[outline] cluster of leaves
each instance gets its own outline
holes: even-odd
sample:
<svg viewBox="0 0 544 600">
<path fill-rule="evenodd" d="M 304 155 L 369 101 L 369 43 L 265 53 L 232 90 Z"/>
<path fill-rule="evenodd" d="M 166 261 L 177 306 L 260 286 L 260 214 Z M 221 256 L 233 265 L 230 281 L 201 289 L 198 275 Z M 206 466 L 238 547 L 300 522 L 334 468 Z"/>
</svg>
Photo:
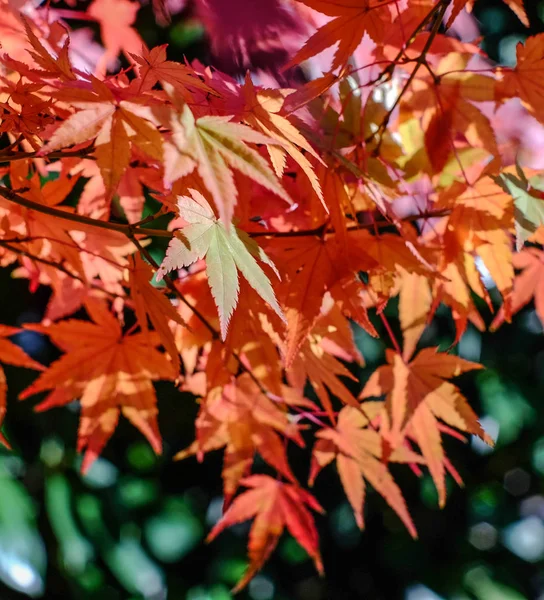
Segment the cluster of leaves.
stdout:
<svg viewBox="0 0 544 600">
<path fill-rule="evenodd" d="M 443 451 L 442 436 L 472 434 L 492 443 L 451 378 L 481 366 L 433 348 L 417 349 L 421 335 L 440 304 L 450 308 L 458 342 L 470 322 L 481 330 L 486 326 L 474 300 L 479 297 L 493 310 L 488 274 L 503 300 L 492 326 L 497 327 L 534 297 L 542 319 L 543 209 L 540 173 L 515 162 L 516 140 L 499 138 L 494 113 L 511 102 L 521 102 L 528 116 L 544 121 L 539 73 L 544 66 L 544 38 L 537 35 L 518 47 L 516 68 L 494 67 L 477 47 L 447 34 L 466 1 L 435 1 L 299 0 L 291 7 L 313 23 L 324 22 L 290 61 L 295 66 L 338 44 L 322 76 L 291 88 L 258 86 L 248 74 L 242 82 L 196 62 L 191 65 L 168 60 L 165 47 L 147 49 L 132 26 L 139 6 L 126 0 L 93 0 L 84 15 L 99 23 L 105 48 L 91 70 L 74 59 L 68 26 L 47 10 L 22 12 L 6 0 L 0 1 L 0 31 L 7 30 L 0 65 L 1 134 L 0 264 L 28 280 L 32 290 L 47 285 L 52 292 L 42 324 L 23 325 L 50 338 L 63 354 L 46 369 L 5 339 L 0 341 L 0 361 L 43 371 L 21 397 L 48 392 L 38 411 L 79 401 L 81 407 L 78 443 L 86 470 L 112 436 L 121 413 L 145 435 L 156 452 L 162 451 L 153 381 L 166 379 L 200 399 L 195 441 L 177 458 L 223 449 L 225 513 L 209 537 L 233 524 L 254 518 L 249 541 L 249 568 L 237 588 L 243 587 L 268 558 L 286 527 L 322 569 L 313 512 L 323 509 L 296 478 L 287 460 L 290 441 L 303 448 L 313 434 L 309 485 L 333 461 L 361 529 L 367 482 L 384 497 L 414 537 L 417 532 L 389 463 L 407 463 L 416 475 L 429 468 L 442 506 L 446 499 L 445 474 L 461 479 Z M 365 361 L 354 344 L 352 323 L 378 337 L 367 311 L 376 311 L 391 342 L 387 365 L 378 368 L 358 395 L 348 365 Z M 383 312 L 389 301 L 398 296 L 402 348 Z M 109 75 L 107 67 L 122 51 L 130 66 Z M 157 262 L 151 240 L 169 240 L 165 257 Z M 163 215 L 174 216 L 166 230 L 147 226 Z M 257 454 L 271 471 L 251 473 Z M 0 372 L 1 414 L 5 412 L 6 385 Z M 507 3 L 525 20 L 520 2 Z"/>
</svg>

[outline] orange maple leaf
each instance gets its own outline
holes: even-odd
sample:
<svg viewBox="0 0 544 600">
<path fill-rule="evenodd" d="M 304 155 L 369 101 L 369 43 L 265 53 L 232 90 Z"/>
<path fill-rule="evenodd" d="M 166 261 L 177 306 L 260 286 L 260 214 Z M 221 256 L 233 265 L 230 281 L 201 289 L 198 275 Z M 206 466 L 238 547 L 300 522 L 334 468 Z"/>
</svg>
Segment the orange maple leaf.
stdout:
<svg viewBox="0 0 544 600">
<path fill-rule="evenodd" d="M 299 52 L 291 59 L 286 68 L 295 65 L 314 56 L 338 42 L 339 44 L 332 63 L 331 70 L 344 66 L 355 51 L 366 32 L 378 45 L 382 40 L 387 27 L 391 22 L 391 14 L 387 5 L 379 0 L 298 0 L 309 7 L 334 18 L 321 28 L 310 38 Z"/>
<path fill-rule="evenodd" d="M 132 291 L 131 296 L 134 303 L 135 312 L 142 331 L 146 336 L 149 332 L 147 318 L 149 318 L 162 343 L 173 362 L 176 372 L 180 369 L 179 355 L 172 331 L 169 325 L 169 320 L 187 326 L 168 298 L 150 283 L 153 273 L 151 267 L 143 261 L 139 255 L 133 255 L 131 259 L 132 267 L 129 272 L 129 283 Z"/>
<path fill-rule="evenodd" d="M 522 43 L 518 43 L 516 49 L 516 66 L 512 69 L 502 69 L 503 83 L 501 89 L 505 96 L 510 97 L 515 96 L 519 97 L 528 110 L 540 121 L 544 123 L 544 110 L 542 100 L 542 96 L 544 92 L 544 86 L 541 75 L 544 68 L 544 34 L 539 34 L 528 38 Z"/>
<path fill-rule="evenodd" d="M 405 362 L 399 354 L 389 350 L 386 354 L 389 365 L 379 367 L 371 376 L 361 393 L 361 398 L 376 397 L 386 395 L 386 420 L 383 435 L 392 448 L 398 448 L 409 431 L 413 434 L 426 460 L 438 490 L 440 504 L 444 505 L 446 492 L 444 479 L 445 475 L 444 456 L 436 419 L 440 419 L 462 431 L 476 435 L 492 446 L 493 442 L 481 427 L 476 416 L 457 387 L 447 380 L 470 370 L 483 368 L 480 365 L 455 356 L 437 352 L 435 348 L 425 348 L 409 363 Z"/>
<path fill-rule="evenodd" d="M 156 452 L 160 454 L 162 446 L 157 421 L 156 397 L 152 381 L 160 379 L 175 379 L 177 374 L 171 363 L 156 348 L 160 343 L 158 337 L 144 334 L 124 335 L 117 320 L 101 302 L 87 298 L 85 306 L 93 321 L 68 320 L 48 326 L 27 324 L 26 328 L 49 336 L 66 354 L 56 361 L 19 396 L 23 399 L 46 390 L 54 390 L 37 406 L 37 410 L 44 410 L 69 403 L 80 397 L 81 411 L 78 441 L 78 451 L 86 450 L 81 470 L 86 471 L 100 453 L 115 429 L 121 412 L 145 435 Z"/>
<path fill-rule="evenodd" d="M 62 122 L 50 138 L 48 142 L 40 151 L 41 155 L 76 144 L 94 140 L 95 146 L 94 152 L 106 189 L 106 201 L 109 203 L 119 184 L 122 176 L 129 165 L 131 157 L 131 147 L 134 143 L 145 155 L 160 161 L 163 156 L 163 146 L 162 137 L 156 126 L 150 108 L 127 100 L 119 100 L 109 86 L 95 78 L 91 78 L 92 89 L 67 88 L 58 93 L 65 100 L 69 100 L 76 111 Z"/>
<path fill-rule="evenodd" d="M 286 484 L 265 475 L 253 475 L 242 480 L 242 485 L 251 488 L 236 498 L 221 520 L 215 526 L 209 535 L 207 540 L 212 540 L 222 531 L 229 526 L 255 518 L 249 534 L 249 554 L 250 564 L 242 579 L 238 582 L 233 591 L 240 591 L 261 568 L 276 546 L 285 526 L 313 560 L 319 573 L 324 572 L 318 546 L 318 537 L 313 518 L 307 507 L 322 514 L 323 510 L 312 495 L 305 490 L 293 484 Z"/>
<path fill-rule="evenodd" d="M 239 487 L 242 477 L 247 476 L 257 451 L 265 461 L 290 481 L 296 483 L 295 478 L 288 463 L 285 445 L 279 433 L 303 447 L 303 442 L 297 427 L 290 423 L 285 408 L 288 404 L 293 403 L 310 408 L 314 407 L 313 403 L 302 398 L 294 396 L 285 387 L 285 393 L 274 402 L 263 394 L 247 374 L 240 376 L 235 382 L 211 390 L 203 403 L 196 425 L 197 429 L 196 441 L 186 449 L 178 453 L 175 458 L 180 460 L 192 455 L 202 458 L 203 454 L 224 447 L 223 479 L 224 483 L 225 504 L 228 505 Z"/>
<path fill-rule="evenodd" d="M 337 468 L 344 490 L 353 509 L 358 527 L 364 529 L 363 508 L 365 497 L 365 478 L 379 492 L 398 515 L 414 538 L 418 536 L 400 490 L 382 459 L 383 453 L 380 434 L 369 426 L 369 421 L 364 412 L 352 407 L 344 407 L 339 414 L 336 428 L 321 429 L 316 435 L 319 439 L 313 448 L 310 481 L 312 485 L 319 471 L 335 458 Z M 388 460 L 394 462 L 417 463 L 422 461 L 420 456 L 401 446 L 388 456 Z"/>
<path fill-rule="evenodd" d="M 88 15 L 100 22 L 102 40 L 106 49 L 97 67 L 97 73 L 104 72 L 111 61 L 117 58 L 118 55 L 122 50 L 129 61 L 133 53 L 139 54 L 145 44 L 136 29 L 132 27 L 136 19 L 136 15 L 140 7 L 139 3 L 128 0 L 94 0 L 88 8 Z"/>
<path fill-rule="evenodd" d="M 5 338 L 15 335 L 21 331 L 17 328 L 0 325 L 0 363 L 10 364 L 15 366 L 28 368 L 40 371 L 44 370 L 43 366 L 35 361 L 30 357 L 19 347 Z M 0 426 L 2 425 L 6 413 L 7 397 L 7 384 L 4 372 L 0 364 Z M 0 434 L 0 442 L 9 448 L 9 444 L 2 434 Z"/>
<path fill-rule="evenodd" d="M 447 23 L 447 27 L 451 26 L 463 8 L 466 8 L 468 12 L 471 12 L 474 4 L 474 0 L 453 0 L 451 13 Z M 503 0 L 506 5 L 514 12 L 519 19 L 527 28 L 530 24 L 524 7 L 523 0 Z"/>
<path fill-rule="evenodd" d="M 512 313 L 518 312 L 532 300 L 534 300 L 536 312 L 542 324 L 544 324 L 544 252 L 540 249 L 532 247 L 530 248 L 525 248 L 519 253 L 513 255 L 513 266 L 522 271 L 515 277 L 512 298 Z M 504 307 L 502 307 L 490 326 L 490 331 L 495 331 L 505 321 L 505 314 Z"/>
<path fill-rule="evenodd" d="M 138 77 L 132 84 L 137 93 L 143 93 L 151 90 L 158 81 L 169 84 L 181 95 L 187 95 L 187 88 L 196 88 L 213 95 L 218 95 L 218 93 L 199 79 L 194 70 L 177 62 L 167 60 L 166 45 L 163 45 L 154 47 L 150 50 L 144 49 L 141 55 L 135 54 L 130 54 L 139 67 Z"/>
</svg>

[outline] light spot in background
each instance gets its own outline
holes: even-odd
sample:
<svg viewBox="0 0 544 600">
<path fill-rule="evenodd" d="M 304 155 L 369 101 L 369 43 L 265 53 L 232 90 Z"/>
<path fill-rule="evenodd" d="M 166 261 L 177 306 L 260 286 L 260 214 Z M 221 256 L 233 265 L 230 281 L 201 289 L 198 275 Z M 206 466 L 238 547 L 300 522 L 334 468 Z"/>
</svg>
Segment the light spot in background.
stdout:
<svg viewBox="0 0 544 600">
<path fill-rule="evenodd" d="M 543 329 L 542 324 L 539 317 L 535 310 L 531 310 L 524 314 L 522 320 L 522 324 L 525 329 L 531 333 L 538 335 L 543 334 Z"/>
<path fill-rule="evenodd" d="M 480 521 L 489 519 L 494 515 L 498 505 L 498 497 L 501 493 L 500 487 L 494 486 L 484 485 L 472 494 L 470 500 L 470 506 L 472 515 L 474 519 Z"/>
<path fill-rule="evenodd" d="M 404 595 L 405 600 L 443 600 L 443 598 L 435 593 L 427 587 L 421 584 L 415 584 L 406 589 L 405 596 Z"/>
<path fill-rule="evenodd" d="M 485 431 L 495 443 L 497 441 L 499 434 L 500 427 L 499 422 L 489 415 L 487 415 L 480 419 L 481 425 Z M 491 454 L 495 450 L 478 437 L 473 435 L 471 441 L 471 446 L 472 450 L 481 455 Z"/>
<path fill-rule="evenodd" d="M 14 589 L 32 597 L 37 597 L 42 595 L 44 591 L 44 583 L 40 575 L 34 567 L 14 554 L 7 552 L 0 555 L 0 570 L 2 578 L 7 585 Z"/>
<path fill-rule="evenodd" d="M 534 468 L 540 473 L 544 475 L 544 437 L 542 437 L 533 445 L 532 459 L 532 463 Z"/>
<path fill-rule="evenodd" d="M 516 58 L 516 48 L 517 44 L 525 40 L 526 36 L 518 34 L 513 34 L 503 37 L 499 44 L 499 57 L 500 62 L 507 66 L 515 66 L 517 61 Z"/>
<path fill-rule="evenodd" d="M 464 584 L 473 594 L 479 600 L 528 600 L 524 596 L 511 587 L 498 582 L 493 579 L 489 570 L 485 566 L 481 565 L 470 568 L 466 573 L 464 577 Z"/>
<path fill-rule="evenodd" d="M 487 35 L 500 34 L 503 32 L 507 24 L 507 20 L 505 11 L 494 7 L 489 7 L 482 15 L 481 17 L 484 30 Z"/>
<path fill-rule="evenodd" d="M 11 338 L 14 343 L 18 345 L 30 355 L 30 356 L 35 357 L 44 353 L 47 347 L 46 336 L 37 332 L 26 330 L 22 330 Z M 24 311 L 17 317 L 17 326 L 20 326 L 24 323 L 39 323 L 41 320 L 41 316 L 37 313 L 33 311 Z"/>
<path fill-rule="evenodd" d="M 55 437 L 49 437 L 42 442 L 40 449 L 40 458 L 48 467 L 52 468 L 60 464 L 64 456 L 64 445 L 63 441 Z"/>
<path fill-rule="evenodd" d="M 459 356 L 467 360 L 476 362 L 480 362 L 481 355 L 482 341 L 481 335 L 474 327 L 470 326 L 460 340 L 458 346 Z"/>
<path fill-rule="evenodd" d="M 513 553 L 525 561 L 533 563 L 544 559 L 544 525 L 541 519 L 535 516 L 531 516 L 512 524 L 503 531 L 503 545 Z"/>
<path fill-rule="evenodd" d="M 490 273 L 483 260 L 478 256 L 475 259 L 475 265 L 480 274 L 483 283 L 487 290 L 495 289 L 496 285 Z"/>
<path fill-rule="evenodd" d="M 488 370 L 478 374 L 476 379 L 482 403 L 484 414 L 496 420 L 500 427 L 500 435 L 498 439 L 498 446 L 505 446 L 517 440 L 523 428 L 531 425 L 535 422 L 536 414 L 534 409 L 519 388 L 514 383 L 503 381 L 499 373 L 495 371 Z M 492 438 L 492 432 L 488 431 Z"/>
<path fill-rule="evenodd" d="M 498 530 L 486 521 L 470 527 L 468 539 L 470 543 L 479 550 L 484 551 L 490 550 L 497 544 L 498 538 Z"/>
<path fill-rule="evenodd" d="M 229 593 L 228 589 L 221 585 L 216 585 L 209 588 L 205 588 L 202 586 L 196 586 L 187 591 L 186 600 L 231 600 L 233 596 Z"/>
<path fill-rule="evenodd" d="M 162 562 L 171 563 L 178 561 L 195 547 L 202 538 L 204 533 L 200 522 L 192 513 L 187 505 L 177 499 L 172 498 L 160 513 L 152 515 L 145 523 L 144 530 L 147 543 L 152 553 Z"/>
<path fill-rule="evenodd" d="M 8 456 L 3 456 L 0 465 L 0 476 L 4 477 L 21 478 L 25 473 L 25 466 L 24 462 L 21 458 L 14 455 Z"/>
<path fill-rule="evenodd" d="M 349 549 L 357 545 L 361 537 L 361 533 L 356 523 L 351 507 L 347 502 L 343 502 L 330 514 L 330 522 L 331 532 L 336 542 L 340 547 Z"/>
<path fill-rule="evenodd" d="M 272 581 L 268 578 L 263 575 L 257 575 L 249 584 L 249 594 L 253 600 L 272 600 L 274 596 L 274 585 Z"/>
<path fill-rule="evenodd" d="M 213 527 L 217 523 L 221 517 L 223 513 L 223 497 L 214 497 L 210 502 L 206 514 L 206 523 L 209 527 Z"/>
<path fill-rule="evenodd" d="M 117 480 L 118 474 L 118 470 L 112 463 L 105 459 L 98 457 L 92 464 L 87 473 L 81 476 L 84 482 L 91 488 L 100 489 L 112 486 Z M 78 464 L 76 467 L 79 471 L 82 457 L 78 457 Z"/>
<path fill-rule="evenodd" d="M 540 495 L 535 495 L 523 500 L 520 504 L 520 515 L 523 517 L 536 516 L 544 521 L 544 496 Z"/>
<path fill-rule="evenodd" d="M 514 496 L 521 496 L 526 494 L 529 490 L 531 481 L 530 476 L 526 471 L 520 468 L 515 468 L 510 470 L 505 474 L 503 483 L 505 490 Z"/>
</svg>

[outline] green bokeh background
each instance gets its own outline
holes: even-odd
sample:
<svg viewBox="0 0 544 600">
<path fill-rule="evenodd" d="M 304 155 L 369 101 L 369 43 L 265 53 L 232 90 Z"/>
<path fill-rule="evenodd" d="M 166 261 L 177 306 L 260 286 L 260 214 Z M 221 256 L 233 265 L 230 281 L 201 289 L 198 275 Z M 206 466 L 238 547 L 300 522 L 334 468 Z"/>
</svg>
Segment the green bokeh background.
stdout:
<svg viewBox="0 0 544 600">
<path fill-rule="evenodd" d="M 156 457 L 137 431 L 123 421 L 102 455 L 85 478 L 79 474 L 80 460 L 75 451 L 78 416 L 77 405 L 38 414 L 32 412 L 37 400 L 17 401 L 17 395 L 34 378 L 34 373 L 6 366 L 10 408 L 4 429 L 14 451 L 0 450 L 0 599 L 10 600 L 34 597 L 90 600 L 145 599 L 225 600 L 246 566 L 247 525 L 236 526 L 208 545 L 204 540 L 221 511 L 221 454 L 210 455 L 202 465 L 193 459 L 173 463 L 172 456 L 192 441 L 197 405 L 190 395 L 178 393 L 170 384 L 158 384 L 159 423 L 164 439 L 164 456 Z M 439 511 L 435 491 L 428 474 L 419 479 L 405 467 L 394 469 L 420 535 L 414 542 L 385 502 L 371 491 L 365 510 L 366 530 L 359 533 L 334 469 L 327 469 L 318 480 L 314 491 L 328 512 L 317 520 L 327 578 L 319 578 L 304 551 L 288 536 L 283 537 L 275 554 L 260 575 L 238 597 L 242 600 L 334 600 L 383 599 L 430 600 L 493 600 L 544 599 L 544 336 L 533 306 L 529 306 L 493 335 L 469 329 L 457 349 L 464 358 L 483 362 L 487 371 L 464 376 L 457 381 L 490 432 L 500 431 L 494 452 L 470 442 L 446 441 L 448 453 L 466 483 L 462 490 L 450 479 L 447 508 Z M 532 29 L 527 32 L 502 2 L 478 2 L 474 10 L 484 33 L 483 47 L 498 61 L 511 63 L 516 40 L 543 30 L 544 4 L 527 4 Z M 168 28 L 156 27 L 149 6 L 139 13 L 138 26 L 148 44 L 169 43 L 171 57 L 209 57 L 201 24 L 180 14 Z M 41 319 L 48 296 L 46 288 L 30 294 L 27 281 L 12 279 L 6 270 L 0 272 L 0 314 L 2 323 L 16 325 Z M 362 383 L 384 359 L 385 344 L 356 329 L 356 340 L 368 363 L 358 374 Z M 448 348 L 453 338 L 451 315 L 440 310 L 421 343 Z M 58 355 L 45 338 L 26 331 L 17 340 L 44 364 Z M 309 452 L 293 448 L 289 458 L 300 481 L 307 479 Z M 396 326 L 396 308 L 393 302 L 387 309 L 388 318 Z M 481 306 L 488 323 L 492 316 Z"/>
</svg>

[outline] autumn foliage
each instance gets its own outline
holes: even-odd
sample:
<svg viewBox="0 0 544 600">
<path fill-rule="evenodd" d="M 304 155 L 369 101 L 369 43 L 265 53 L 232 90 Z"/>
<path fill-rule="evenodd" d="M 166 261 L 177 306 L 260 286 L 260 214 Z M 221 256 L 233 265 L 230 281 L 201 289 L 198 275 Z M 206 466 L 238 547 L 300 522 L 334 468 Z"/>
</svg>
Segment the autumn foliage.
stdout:
<svg viewBox="0 0 544 600">
<path fill-rule="evenodd" d="M 20 398 L 42 394 L 38 412 L 80 401 L 78 444 L 86 470 L 114 434 L 120 416 L 127 418 L 161 452 L 155 381 L 164 380 L 193 395 L 200 406 L 194 440 L 177 458 L 222 451 L 225 512 L 209 538 L 233 524 L 253 519 L 249 537 L 249 569 L 237 588 L 243 587 L 268 558 L 284 529 L 291 533 L 322 570 L 314 513 L 323 510 L 309 489 L 323 468 L 335 468 L 359 526 L 363 529 L 365 494 L 369 485 L 385 499 L 414 538 L 417 528 L 389 467 L 400 462 L 416 476 L 428 469 L 444 506 L 447 474 L 461 480 L 444 451 L 443 436 L 475 435 L 492 444 L 453 378 L 482 366 L 456 356 L 456 345 L 470 323 L 483 330 L 492 311 L 494 329 L 534 298 L 539 317 L 544 320 L 544 181 L 519 142 L 502 127 L 499 114 L 515 104 L 519 118 L 544 123 L 544 36 L 531 37 L 518 46 L 516 67 L 494 66 L 477 45 L 449 31 L 473 4 L 464 0 L 285 0 L 280 25 L 293 28 L 280 53 L 285 60 L 265 75 L 246 72 L 246 55 L 239 78 L 208 65 L 170 60 L 165 46 L 147 48 L 133 25 L 140 5 L 128 0 L 100 0 L 57 11 L 55 3 L 41 8 L 0 0 L 0 264 L 35 290 L 44 285 L 52 290 L 42 323 L 23 326 L 50 338 L 61 357 L 46 367 L 38 364 L 7 339 L 18 330 L 0 325 L 0 362 L 41 371 Z M 385 339 L 388 361 L 360 385 L 353 367 L 365 361 L 354 342 L 353 327 Z M 449 309 L 456 330 L 448 351 L 421 346 L 420 337 L 441 304 Z M 99 25 L 102 47 L 93 59 L 71 29 L 70 13 Z M 308 481 L 297 480 L 287 458 L 292 443 L 308 450 Z M 0 416 L 6 412 L 7 383 L 0 369 Z M 213 32 L 215 3 L 198 3 Z M 519 19 L 527 22 L 521 0 L 506 0 Z M 385 316 L 386 305 L 398 301 L 398 324 Z M 281 46 L 281 26 L 269 33 L 271 47 Z M 159 21 L 168 17 L 166 4 L 153 3 Z M 497 287 L 502 305 L 491 300 L 490 287 Z"/>
</svg>

